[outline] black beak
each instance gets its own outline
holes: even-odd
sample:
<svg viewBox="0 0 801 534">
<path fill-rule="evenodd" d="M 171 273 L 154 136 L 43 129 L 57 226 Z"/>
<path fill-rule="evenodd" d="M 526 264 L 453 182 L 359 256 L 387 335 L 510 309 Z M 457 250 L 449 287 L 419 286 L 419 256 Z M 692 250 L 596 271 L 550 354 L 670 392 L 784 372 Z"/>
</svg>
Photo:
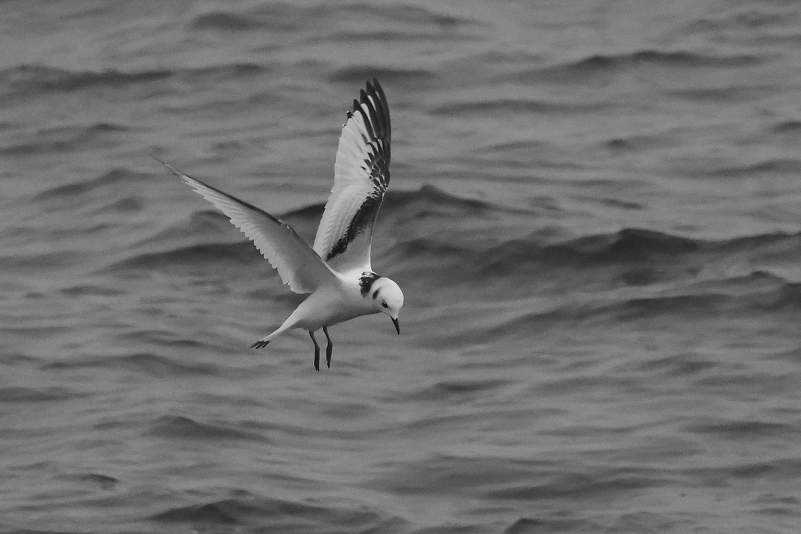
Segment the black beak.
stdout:
<svg viewBox="0 0 801 534">
<path fill-rule="evenodd" d="M 395 318 L 391 318 L 394 325 L 398 334 L 399 335 L 400 335 L 400 331 L 399 320 Z"/>
</svg>

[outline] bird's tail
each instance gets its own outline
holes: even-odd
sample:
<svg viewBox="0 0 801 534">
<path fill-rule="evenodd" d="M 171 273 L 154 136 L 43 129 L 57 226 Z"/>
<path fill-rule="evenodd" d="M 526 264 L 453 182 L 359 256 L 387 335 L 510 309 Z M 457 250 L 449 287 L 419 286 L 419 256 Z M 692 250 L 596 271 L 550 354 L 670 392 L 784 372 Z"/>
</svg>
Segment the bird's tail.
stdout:
<svg viewBox="0 0 801 534">
<path fill-rule="evenodd" d="M 286 321 L 283 325 L 269 335 L 262 338 L 256 342 L 251 345 L 250 348 L 255 349 L 260 349 L 266 347 L 269 343 L 271 341 L 285 332 L 291 328 L 291 325 L 288 325 Z"/>
</svg>

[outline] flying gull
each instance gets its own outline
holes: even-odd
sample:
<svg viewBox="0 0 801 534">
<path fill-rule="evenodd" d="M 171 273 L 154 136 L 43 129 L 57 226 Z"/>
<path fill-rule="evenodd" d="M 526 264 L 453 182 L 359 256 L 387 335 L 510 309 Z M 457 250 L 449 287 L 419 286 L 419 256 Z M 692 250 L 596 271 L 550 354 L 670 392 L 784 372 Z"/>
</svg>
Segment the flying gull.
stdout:
<svg viewBox="0 0 801 534">
<path fill-rule="evenodd" d="M 349 112 L 340 137 L 335 165 L 334 184 L 319 225 L 313 247 L 309 247 L 288 224 L 252 205 L 189 176 L 157 158 L 169 170 L 224 213 L 255 245 L 294 293 L 309 294 L 278 329 L 253 344 L 251 348 L 259 349 L 290 329 L 301 328 L 308 331 L 314 345 L 314 367 L 319 372 L 320 348 L 313 333 L 321 328 L 327 338 L 326 361 L 330 368 L 333 345 L 327 327 L 361 316 L 380 312 L 389 316 L 400 335 L 398 316 L 404 301 L 403 293 L 395 282 L 374 272 L 371 267 L 371 244 L 374 224 L 390 179 L 389 171 L 391 131 L 389 109 L 385 95 L 378 81 L 373 79 L 353 102 L 353 110 Z"/>
</svg>

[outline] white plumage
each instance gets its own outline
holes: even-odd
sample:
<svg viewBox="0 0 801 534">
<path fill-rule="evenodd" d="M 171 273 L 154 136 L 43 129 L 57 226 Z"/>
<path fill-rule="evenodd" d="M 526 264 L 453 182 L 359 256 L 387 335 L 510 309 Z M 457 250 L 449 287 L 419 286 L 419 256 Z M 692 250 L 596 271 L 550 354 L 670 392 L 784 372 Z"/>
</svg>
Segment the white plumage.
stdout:
<svg viewBox="0 0 801 534">
<path fill-rule="evenodd" d="M 337 269 L 343 271 L 354 269 L 371 270 L 370 256 L 373 225 L 389 182 L 390 145 L 391 137 L 389 110 L 381 86 L 375 80 L 373 84 L 367 84 L 367 90 L 362 90 L 358 101 L 354 100 L 354 108 L 343 127 L 336 156 L 334 182 L 314 243 L 315 252 Z M 346 250 L 339 250 L 338 245 L 344 239 L 349 241 Z"/>
</svg>

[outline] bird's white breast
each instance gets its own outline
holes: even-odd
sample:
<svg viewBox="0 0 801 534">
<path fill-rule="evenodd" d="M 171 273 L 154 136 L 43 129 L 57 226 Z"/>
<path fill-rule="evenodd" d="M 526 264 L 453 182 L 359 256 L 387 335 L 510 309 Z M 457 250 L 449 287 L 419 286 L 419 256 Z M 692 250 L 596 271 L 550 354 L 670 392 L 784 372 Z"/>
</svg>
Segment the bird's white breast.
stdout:
<svg viewBox="0 0 801 534">
<path fill-rule="evenodd" d="M 358 270 L 358 274 L 351 272 L 340 274 L 338 284 L 320 288 L 309 296 L 296 310 L 298 320 L 296 325 L 307 330 L 315 330 L 343 322 L 364 315 L 376 313 L 370 302 L 361 295 L 358 276 L 362 273 Z"/>
</svg>

